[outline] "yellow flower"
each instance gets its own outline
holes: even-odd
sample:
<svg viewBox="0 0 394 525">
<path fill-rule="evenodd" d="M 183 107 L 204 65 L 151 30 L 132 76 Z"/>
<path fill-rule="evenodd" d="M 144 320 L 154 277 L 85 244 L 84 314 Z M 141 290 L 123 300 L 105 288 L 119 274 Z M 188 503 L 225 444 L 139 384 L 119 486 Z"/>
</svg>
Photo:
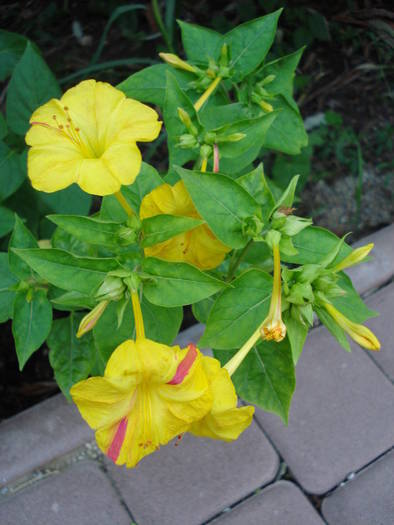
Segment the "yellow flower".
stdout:
<svg viewBox="0 0 394 525">
<path fill-rule="evenodd" d="M 341 313 L 330 303 L 323 303 L 324 307 L 337 324 L 356 342 L 361 346 L 367 349 L 375 351 L 379 351 L 381 346 L 379 341 L 372 331 L 363 325 L 351 321 Z"/>
<path fill-rule="evenodd" d="M 250 406 L 237 408 L 237 398 L 235 390 L 229 374 L 225 368 L 221 368 L 219 361 L 213 358 L 204 356 L 202 359 L 204 370 L 208 378 L 213 397 L 213 404 L 211 410 L 200 420 L 191 424 L 190 431 L 193 435 L 229 441 L 235 440 L 251 423 L 254 411 L 254 407 Z"/>
<path fill-rule="evenodd" d="M 93 377 L 75 384 L 69 391 L 82 416 L 92 428 L 96 430 L 96 438 L 99 448 L 118 465 L 125 464 L 129 467 L 133 467 L 143 458 L 188 429 L 192 422 L 203 417 L 212 406 L 212 397 L 207 378 L 202 365 L 202 355 L 193 345 L 181 350 L 178 346 L 170 347 L 138 336 L 136 341 L 128 340 L 123 343 L 114 351 L 107 364 L 104 377 Z"/>
<path fill-rule="evenodd" d="M 223 260 L 230 249 L 217 239 L 207 225 L 203 224 L 192 230 L 180 234 L 168 240 L 153 246 L 145 248 L 145 256 L 152 256 L 174 262 L 184 262 L 192 264 L 201 269 L 211 269 L 217 267 Z M 140 217 L 143 219 L 161 214 L 199 218 L 200 217 L 184 185 L 183 181 L 179 181 L 173 186 L 166 184 L 159 186 L 143 198 L 140 210 Z"/>
<path fill-rule="evenodd" d="M 286 334 L 286 327 L 282 320 L 281 313 L 281 276 L 280 255 L 279 246 L 275 243 L 273 246 L 274 266 L 273 289 L 268 316 L 263 322 L 260 328 L 263 339 L 268 340 L 272 340 L 279 342 L 285 338 Z"/>
<path fill-rule="evenodd" d="M 144 104 L 128 98 L 119 90 L 106 83 L 87 80 L 66 91 L 60 100 L 53 99 L 37 109 L 33 114 L 30 121 L 31 127 L 26 136 L 26 143 L 31 146 L 28 156 L 28 175 L 34 188 L 49 193 L 65 188 L 75 182 L 86 192 L 96 195 L 106 195 L 118 192 L 121 186 L 133 183 L 140 170 L 141 164 L 141 154 L 136 144 L 137 141 L 152 141 L 158 136 L 161 126 L 156 112 Z"/>
</svg>

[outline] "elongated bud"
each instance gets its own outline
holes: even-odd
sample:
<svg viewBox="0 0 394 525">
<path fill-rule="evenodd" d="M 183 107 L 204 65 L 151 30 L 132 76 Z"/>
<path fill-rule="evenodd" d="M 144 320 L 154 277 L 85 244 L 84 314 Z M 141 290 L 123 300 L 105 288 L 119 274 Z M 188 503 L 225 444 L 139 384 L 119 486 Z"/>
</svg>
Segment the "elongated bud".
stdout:
<svg viewBox="0 0 394 525">
<path fill-rule="evenodd" d="M 180 69 L 194 73 L 198 73 L 198 69 L 182 59 L 176 55 L 171 53 L 166 53 L 160 52 L 159 55 L 163 61 L 164 61 L 170 65 L 178 69 Z"/>
<path fill-rule="evenodd" d="M 272 340 L 279 342 L 285 338 L 286 334 L 286 326 L 282 320 L 281 311 L 281 276 L 280 255 L 278 243 L 273 245 L 274 265 L 273 290 L 271 298 L 270 307 L 268 315 L 260 327 L 261 335 L 264 340 Z"/>
<path fill-rule="evenodd" d="M 79 338 L 94 328 L 94 327 L 104 312 L 109 302 L 108 300 L 104 300 L 97 304 L 94 309 L 90 311 L 87 315 L 85 315 L 81 321 L 77 332 L 76 337 Z"/>
<path fill-rule="evenodd" d="M 193 124 L 190 116 L 183 108 L 179 107 L 177 109 L 178 115 L 180 119 L 186 128 L 189 132 L 191 134 L 195 137 L 198 135 L 198 130 L 194 124 Z"/>
<path fill-rule="evenodd" d="M 267 76 L 258 84 L 261 86 L 263 86 L 273 82 L 275 80 L 276 76 L 276 75 L 271 74 Z"/>
<path fill-rule="evenodd" d="M 237 142 L 241 140 L 246 137 L 245 133 L 244 133 L 239 132 L 228 135 L 218 135 L 217 138 L 217 142 L 219 143 L 232 142 Z"/>
<path fill-rule="evenodd" d="M 222 45 L 221 52 L 219 60 L 219 65 L 224 67 L 228 65 L 228 46 L 226 43 Z"/>
<path fill-rule="evenodd" d="M 379 341 L 372 331 L 363 325 L 351 321 L 341 313 L 330 303 L 323 303 L 324 307 L 337 324 L 356 342 L 361 346 L 369 350 L 378 351 L 381 346 Z"/>
<path fill-rule="evenodd" d="M 259 102 L 259 106 L 267 113 L 273 112 L 274 109 L 272 105 L 263 100 L 260 100 Z"/>
<path fill-rule="evenodd" d="M 222 79 L 219 75 L 209 86 L 199 99 L 195 102 L 194 107 L 196 111 L 199 111 L 201 108 L 211 95 L 219 84 Z"/>
<path fill-rule="evenodd" d="M 338 264 L 334 266 L 331 270 L 335 272 L 338 272 L 346 268 L 353 266 L 362 262 L 374 247 L 374 243 L 370 243 L 354 250 Z"/>
</svg>

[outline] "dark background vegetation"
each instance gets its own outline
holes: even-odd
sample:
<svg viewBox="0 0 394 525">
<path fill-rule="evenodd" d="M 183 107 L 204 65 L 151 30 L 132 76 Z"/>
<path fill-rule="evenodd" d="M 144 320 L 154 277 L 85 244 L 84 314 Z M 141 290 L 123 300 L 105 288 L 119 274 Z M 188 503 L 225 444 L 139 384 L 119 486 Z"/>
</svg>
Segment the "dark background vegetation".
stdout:
<svg viewBox="0 0 394 525">
<path fill-rule="evenodd" d="M 142 67 L 159 62 L 158 51 L 172 51 L 183 55 L 175 17 L 225 32 L 243 22 L 270 12 L 280 7 L 285 8 L 279 23 L 279 30 L 269 58 L 279 57 L 306 45 L 295 84 L 296 96 L 309 133 L 309 145 L 300 156 L 261 154 L 267 173 L 281 186 L 295 173 L 301 173 L 303 188 L 300 197 L 298 213 L 312 216 L 317 223 L 328 227 L 340 235 L 353 230 L 353 240 L 393 221 L 393 83 L 394 14 L 391 2 L 371 1 L 313 1 L 245 0 L 241 2 L 211 2 L 202 0 L 153 2 L 85 1 L 3 1 L 0 6 L 0 28 L 25 35 L 35 43 L 65 89 L 85 78 L 92 77 L 116 84 Z M 0 345 L 4 350 L 0 354 L 0 394 L 3 399 L 0 418 L 7 417 L 57 391 L 45 348 L 35 353 L 21 375 L 17 369 L 15 352 L 9 353 L 10 327 L 5 324 L 0 332 Z M 165 170 L 166 152 L 163 145 L 149 152 L 150 162 Z M 0 105 L 4 106 L 7 84 L 0 85 Z M 161 21 L 155 12 L 155 3 L 161 11 Z"/>
</svg>

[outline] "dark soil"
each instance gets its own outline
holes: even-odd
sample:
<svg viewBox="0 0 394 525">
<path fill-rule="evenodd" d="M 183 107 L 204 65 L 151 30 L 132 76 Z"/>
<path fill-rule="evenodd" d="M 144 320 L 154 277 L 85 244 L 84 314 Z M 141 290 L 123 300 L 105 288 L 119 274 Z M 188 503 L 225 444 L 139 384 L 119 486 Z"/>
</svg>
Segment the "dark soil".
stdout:
<svg viewBox="0 0 394 525">
<path fill-rule="evenodd" d="M 304 118 L 329 110 L 339 113 L 343 119 L 343 128 L 352 129 L 360 144 L 365 171 L 360 201 L 356 204 L 357 171 L 346 156 L 354 156 L 354 146 L 345 147 L 342 161 L 322 148 L 315 148 L 311 163 L 311 176 L 305 187 L 305 204 L 297 211 L 313 217 L 316 222 L 330 228 L 340 235 L 352 229 L 360 237 L 393 221 L 392 190 L 392 130 L 394 126 L 390 85 L 392 78 L 393 36 L 394 14 L 388 1 L 334 1 L 330 2 L 306 1 L 275 1 L 215 2 L 200 1 L 176 1 L 176 18 L 208 26 L 223 32 L 238 24 L 282 6 L 286 7 L 279 24 L 280 32 L 273 48 L 274 54 L 284 55 L 308 43 L 299 71 L 297 97 Z M 126 3 L 117 1 L 51 1 L 30 0 L 22 2 L 8 1 L 0 3 L 1 27 L 24 34 L 38 45 L 48 63 L 66 88 L 84 77 L 67 80 L 67 76 L 88 66 L 109 17 L 115 8 Z M 48 351 L 45 347 L 34 353 L 22 373 L 18 370 L 10 323 L 2 325 L 0 333 L 0 393 L 2 400 L 0 419 L 8 417 L 58 392 L 48 360 Z M 143 2 L 148 9 L 131 12 L 118 19 L 109 32 L 99 62 L 135 57 L 157 59 L 157 52 L 167 49 L 154 19 L 150 2 Z M 110 67 L 94 74 L 95 78 L 117 83 L 142 66 Z M 326 41 L 311 25 L 305 24 L 305 18 L 316 11 L 325 17 L 324 25 L 328 32 Z M 166 155 L 162 149 L 149 161 L 159 166 Z M 191 312 L 187 310 L 183 328 L 195 322 Z M 175 27 L 174 48 L 180 50 L 179 33 Z M 4 104 L 6 85 L 0 92 L 0 105 Z"/>
</svg>

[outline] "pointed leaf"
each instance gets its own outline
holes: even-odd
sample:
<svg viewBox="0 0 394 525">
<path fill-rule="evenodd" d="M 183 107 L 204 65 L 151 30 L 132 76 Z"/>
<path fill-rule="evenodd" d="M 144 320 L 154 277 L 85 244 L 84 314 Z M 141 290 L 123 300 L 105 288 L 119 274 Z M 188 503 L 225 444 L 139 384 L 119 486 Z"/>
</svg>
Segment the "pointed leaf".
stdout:
<svg viewBox="0 0 394 525">
<path fill-rule="evenodd" d="M 17 190 L 23 182 L 26 176 L 26 154 L 19 155 L 16 151 L 9 148 L 4 143 L 0 141 L 0 201 L 5 200 Z"/>
<path fill-rule="evenodd" d="M 143 239 L 141 243 L 141 247 L 146 247 L 151 246 L 169 239 L 179 234 L 193 229 L 205 223 L 205 221 L 189 217 L 177 216 L 162 214 L 144 219 L 142 222 Z"/>
<path fill-rule="evenodd" d="M 13 304 L 15 296 L 15 292 L 9 289 L 19 281 L 17 279 L 11 271 L 9 267 L 8 254 L 1 251 L 0 256 L 0 324 L 6 321 L 12 317 L 13 309 Z"/>
<path fill-rule="evenodd" d="M 9 265 L 12 272 L 22 280 L 27 280 L 33 278 L 33 273 L 31 267 L 13 252 L 12 248 L 37 248 L 38 246 L 36 239 L 26 227 L 21 219 L 15 214 L 15 220 L 14 229 L 9 242 Z"/>
</svg>

